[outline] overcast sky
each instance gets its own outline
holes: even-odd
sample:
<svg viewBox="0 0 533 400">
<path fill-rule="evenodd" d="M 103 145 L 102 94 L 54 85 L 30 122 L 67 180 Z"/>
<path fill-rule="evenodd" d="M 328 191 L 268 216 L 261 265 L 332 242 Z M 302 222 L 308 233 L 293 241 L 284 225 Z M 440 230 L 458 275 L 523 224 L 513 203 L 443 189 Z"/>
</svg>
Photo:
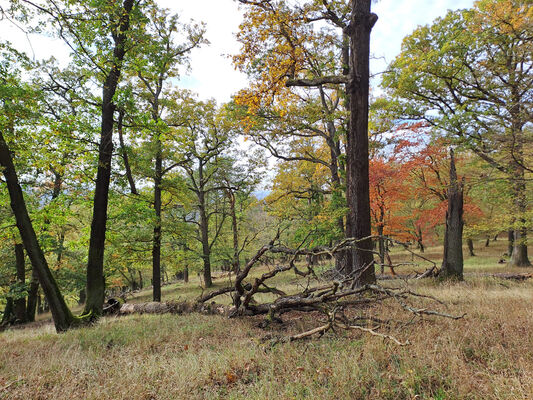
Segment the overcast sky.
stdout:
<svg viewBox="0 0 533 400">
<path fill-rule="evenodd" d="M 230 96 L 246 85 L 246 77 L 234 70 L 228 55 L 238 53 L 239 47 L 233 35 L 238 29 L 242 14 L 235 0 L 198 0 L 186 1 L 158 0 L 159 4 L 176 12 L 185 20 L 192 19 L 205 22 L 207 26 L 207 37 L 211 44 L 193 51 L 190 74 L 181 78 L 182 87 L 196 91 L 202 99 L 214 98 L 221 102 L 228 101 Z M 439 16 L 443 16 L 449 9 L 470 8 L 474 0 L 379 0 L 372 8 L 378 14 L 379 19 L 372 33 L 371 51 L 374 56 L 383 58 L 372 61 L 371 68 L 373 74 L 383 71 L 388 63 L 399 53 L 402 39 L 418 26 L 430 23 Z M 8 40 L 15 44 L 18 49 L 26 51 L 31 57 L 33 53 L 37 59 L 47 58 L 53 55 L 59 59 L 68 59 L 68 49 L 60 41 L 39 37 L 26 37 L 22 31 L 14 27 L 8 21 L 2 20 L 0 24 L 0 41 Z M 0 0 L 0 5 L 7 4 L 8 0 Z"/>
</svg>

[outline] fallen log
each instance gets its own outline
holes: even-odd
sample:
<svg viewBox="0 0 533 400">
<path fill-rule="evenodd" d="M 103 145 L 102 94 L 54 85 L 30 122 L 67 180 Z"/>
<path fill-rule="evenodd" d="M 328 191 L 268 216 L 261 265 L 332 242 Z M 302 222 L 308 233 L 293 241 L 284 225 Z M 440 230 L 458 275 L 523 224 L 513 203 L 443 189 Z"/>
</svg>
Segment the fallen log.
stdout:
<svg viewBox="0 0 533 400">
<path fill-rule="evenodd" d="M 228 315 L 230 311 L 230 307 L 224 305 L 213 303 L 183 302 L 149 302 L 145 303 L 124 303 L 117 312 L 118 315 L 143 314 L 163 314 L 167 313 L 174 314 L 183 314 L 195 312 L 208 315 Z"/>
</svg>

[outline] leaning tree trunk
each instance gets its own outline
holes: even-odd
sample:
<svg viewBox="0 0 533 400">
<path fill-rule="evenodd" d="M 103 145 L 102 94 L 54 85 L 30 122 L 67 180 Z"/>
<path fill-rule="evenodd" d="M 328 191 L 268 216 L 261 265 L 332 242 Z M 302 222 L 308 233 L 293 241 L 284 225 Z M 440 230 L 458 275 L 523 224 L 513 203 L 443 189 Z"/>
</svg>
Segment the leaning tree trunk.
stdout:
<svg viewBox="0 0 533 400">
<path fill-rule="evenodd" d="M 25 283 L 25 261 L 23 244 L 16 244 L 15 247 L 16 262 L 16 266 L 17 284 L 24 285 Z M 14 304 L 14 311 L 17 322 L 26 322 L 26 301 L 25 297 L 15 299 Z"/>
<path fill-rule="evenodd" d="M 98 161 L 98 165 L 93 206 L 93 214 L 89 245 L 87 271 L 87 299 L 84 312 L 98 318 L 102 313 L 105 294 L 105 281 L 103 269 L 109 189 L 111 173 L 111 164 L 113 149 L 113 142 L 112 138 L 113 132 L 115 104 L 113 100 L 121 73 L 122 64 L 126 53 L 126 46 L 127 33 L 130 23 L 130 14 L 135 0 L 123 0 L 123 12 L 120 17 L 117 31 L 114 35 L 113 61 L 104 83 L 102 95 L 101 126 Z"/>
<path fill-rule="evenodd" d="M 58 332 L 67 330 L 73 323 L 74 319 L 70 311 L 48 266 L 47 262 L 32 225 L 26 206 L 22 190 L 20 186 L 11 155 L 10 151 L 0 131 L 0 162 L 8 189 L 11 203 L 11 207 L 15 216 L 17 226 L 23 243 L 33 267 L 37 272 L 41 286 L 50 305 L 55 326 Z"/>
<path fill-rule="evenodd" d="M 377 19 L 376 15 L 371 12 L 371 0 L 353 0 L 350 26 L 347 28 L 350 38 L 350 68 L 349 81 L 346 88 L 349 99 L 350 120 L 349 127 L 346 137 L 346 197 L 349 210 L 347 218 L 346 229 L 347 236 L 359 239 L 368 238 L 358 243 L 357 248 L 348 253 L 348 259 L 347 272 L 359 276 L 358 284 L 372 283 L 376 281 L 372 249 L 369 189 L 369 152 L 368 129 L 369 95 L 369 71 L 370 33 Z"/>
<path fill-rule="evenodd" d="M 463 184 L 458 182 L 455 165 L 453 149 L 450 154 L 451 159 L 450 164 L 450 182 L 448 190 L 448 209 L 446 215 L 446 224 L 444 242 L 444 253 L 442 265 L 439 275 L 440 278 L 463 280 L 463 261 L 462 236 L 464 223 L 463 218 Z"/>
</svg>

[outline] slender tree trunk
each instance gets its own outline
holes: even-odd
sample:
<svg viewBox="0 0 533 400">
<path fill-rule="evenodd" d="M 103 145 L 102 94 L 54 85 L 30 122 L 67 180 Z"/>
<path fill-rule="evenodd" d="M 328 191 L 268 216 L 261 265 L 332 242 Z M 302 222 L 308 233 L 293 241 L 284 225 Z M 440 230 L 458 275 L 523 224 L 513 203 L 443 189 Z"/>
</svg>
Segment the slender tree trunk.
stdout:
<svg viewBox="0 0 533 400">
<path fill-rule="evenodd" d="M 25 284 L 25 262 L 24 249 L 23 244 L 16 244 L 15 247 L 16 263 L 16 267 L 17 283 L 23 285 Z M 24 297 L 14 300 L 14 311 L 16 320 L 21 323 L 26 322 L 26 300 Z"/>
<path fill-rule="evenodd" d="M 26 314 L 26 319 L 29 323 L 35 321 L 35 317 L 37 306 L 38 299 L 39 283 L 37 271 L 32 267 L 32 275 L 29 288 L 28 295 Z"/>
<path fill-rule="evenodd" d="M 378 249 L 380 260 L 380 268 L 381 274 L 384 274 L 385 262 L 385 241 L 383 237 L 383 231 L 384 233 L 383 225 L 379 224 L 381 225 L 378 225 L 378 237 L 379 235 L 378 242 Z"/>
<path fill-rule="evenodd" d="M 514 246 L 514 230 L 508 230 L 508 251 L 507 251 L 509 258 L 511 258 Z"/>
<path fill-rule="evenodd" d="M 188 283 L 189 281 L 189 270 L 187 265 L 184 269 L 183 273 L 183 277 L 184 283 Z"/>
<path fill-rule="evenodd" d="M 119 140 L 121 154 L 124 164 L 125 171 L 126 175 L 129 185 L 131 194 L 137 195 L 138 194 L 130 165 L 128 153 L 125 144 L 123 134 L 123 123 L 124 113 L 125 113 L 123 109 L 119 110 L 119 115 L 117 123 L 117 129 Z"/>
<path fill-rule="evenodd" d="M 452 279 L 463 280 L 463 261 L 462 240 L 463 228 L 464 224 L 463 219 L 463 184 L 458 182 L 455 165 L 453 150 L 450 153 L 451 160 L 450 165 L 450 182 L 448 190 L 448 209 L 446 215 L 446 224 L 444 242 L 444 255 L 441 270 L 439 276 L 445 279 Z"/>
<path fill-rule="evenodd" d="M 56 282 L 48 266 L 47 262 L 32 225 L 11 156 L 10 151 L 0 131 L 0 162 L 8 189 L 11 202 L 11 207 L 15 216 L 17 226 L 23 243 L 29 258 L 38 275 L 41 286 L 49 302 L 55 326 L 58 332 L 67 330 L 71 326 L 74 321 L 73 317 L 67 306 Z"/>
<path fill-rule="evenodd" d="M 369 187 L 369 151 L 368 128 L 369 92 L 369 69 L 370 35 L 372 28 L 377 20 L 377 16 L 371 12 L 371 0 L 354 0 L 353 3 L 349 30 L 350 42 L 350 82 L 346 85 L 350 100 L 350 122 L 346 140 L 346 156 L 347 160 L 346 173 L 346 197 L 349 210 L 346 226 L 347 236 L 359 239 L 368 238 L 356 244 L 357 248 L 349 253 L 347 269 L 358 278 L 359 284 L 372 283 L 376 281 L 372 251 L 370 210 Z"/>
<path fill-rule="evenodd" d="M 238 226 L 238 222 L 236 212 L 236 200 L 235 193 L 230 189 L 226 189 L 226 194 L 228 198 L 229 202 L 231 218 L 232 229 L 233 237 L 233 253 L 232 268 L 233 272 L 238 273 L 240 270 L 239 249 Z"/>
<path fill-rule="evenodd" d="M 97 317 L 102 314 L 105 292 L 104 267 L 103 269 L 109 189 L 111 173 L 111 162 L 113 150 L 113 142 L 112 138 L 113 132 L 115 106 L 113 99 L 117 87 L 126 50 L 125 46 L 130 22 L 130 14 L 135 0 L 123 0 L 123 11 L 118 26 L 118 32 L 114 38 L 115 46 L 113 50 L 113 61 L 104 83 L 102 95 L 101 126 L 98 160 L 98 167 L 94 194 L 93 213 L 89 245 L 87 271 L 87 298 L 84 313 Z"/>
<path fill-rule="evenodd" d="M 156 152 L 154 182 L 154 209 L 156 214 L 153 232 L 152 266 L 153 286 L 153 300 L 157 302 L 161 302 L 161 221 L 161 215 L 162 203 L 161 201 L 162 167 L 161 141 L 157 134 L 156 143 Z"/>
<path fill-rule="evenodd" d="M 467 241 L 467 246 L 469 251 L 469 255 L 472 257 L 475 256 L 474 249 L 473 240 L 470 238 L 468 238 Z"/>
<path fill-rule="evenodd" d="M 490 237 L 488 237 L 486 238 L 485 247 L 489 247 L 490 241 Z"/>
<path fill-rule="evenodd" d="M 200 207 L 200 230 L 202 246 L 203 270 L 203 275 L 205 287 L 208 288 L 212 286 L 211 265 L 209 240 L 208 231 L 208 221 L 204 203 L 204 205 Z"/>
</svg>

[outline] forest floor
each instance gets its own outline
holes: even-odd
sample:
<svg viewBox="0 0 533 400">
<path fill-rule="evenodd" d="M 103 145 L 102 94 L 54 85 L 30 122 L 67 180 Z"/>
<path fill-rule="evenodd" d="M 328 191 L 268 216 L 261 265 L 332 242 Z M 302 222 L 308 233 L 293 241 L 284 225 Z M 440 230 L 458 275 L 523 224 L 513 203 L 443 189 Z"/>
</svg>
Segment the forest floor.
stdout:
<svg viewBox="0 0 533 400">
<path fill-rule="evenodd" d="M 316 326 L 316 316 L 295 313 L 283 316 L 284 323 L 262 328 L 263 317 L 229 318 L 196 314 L 180 315 L 139 315 L 103 318 L 93 326 L 77 329 L 57 335 L 50 323 L 0 333 L 0 399 L 343 399 L 533 399 L 533 279 L 517 281 L 486 277 L 485 273 L 505 272 L 528 273 L 530 269 L 510 269 L 498 263 L 506 243 L 500 239 L 486 248 L 476 242 L 476 257 L 469 257 L 465 251 L 465 282 L 438 284 L 431 279 L 403 282 L 419 292 L 436 296 L 447 304 L 446 312 L 459 315 L 466 313 L 466 318 L 458 320 L 428 318 L 396 329 L 393 334 L 402 341 L 409 340 L 410 345 L 401 347 L 387 340 L 356 331 L 328 333 L 321 338 L 290 342 L 275 339 Z M 197 278 L 187 284 L 175 283 L 163 287 L 163 300 L 192 300 L 201 293 Z M 380 318 L 396 317 L 399 310 L 378 304 L 370 311 Z M 441 249 L 437 247 L 427 249 L 425 256 L 438 262 Z M 145 290 L 127 301 L 150 301 L 151 292 Z M 409 255 L 395 248 L 394 261 L 411 260 Z M 291 278 L 280 278 L 279 285 L 287 288 L 294 284 Z M 218 287 L 225 285 L 222 277 L 214 281 Z M 424 271 L 425 265 L 414 268 Z"/>
</svg>

